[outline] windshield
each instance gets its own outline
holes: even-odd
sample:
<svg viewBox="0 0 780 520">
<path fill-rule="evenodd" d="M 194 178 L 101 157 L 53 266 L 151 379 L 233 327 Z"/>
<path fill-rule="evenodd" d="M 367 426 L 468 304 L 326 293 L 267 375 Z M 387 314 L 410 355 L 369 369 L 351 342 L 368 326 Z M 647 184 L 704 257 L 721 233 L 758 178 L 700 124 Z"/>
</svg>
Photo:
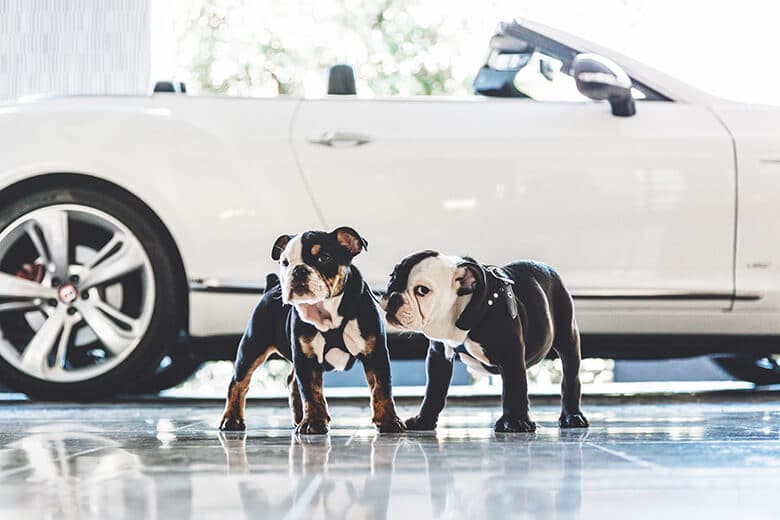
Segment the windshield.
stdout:
<svg viewBox="0 0 780 520">
<path fill-rule="evenodd" d="M 539 51 L 534 51 L 525 64 L 516 74 L 513 82 L 516 89 L 529 98 L 539 101 L 556 101 L 560 102 L 573 101 L 591 101 L 587 97 L 581 94 L 576 87 L 574 78 L 563 70 L 564 65 L 562 61 L 554 57 Z M 636 100 L 646 99 L 646 94 L 633 87 L 632 94 Z"/>
<path fill-rule="evenodd" d="M 780 47 L 780 32 L 776 28 L 780 5 L 774 2 L 751 2 L 749 8 L 734 2 L 708 2 L 705 10 L 700 2 L 675 2 L 671 17 L 669 2 L 616 2 L 608 2 L 600 10 L 584 7 L 577 11 L 573 4 L 571 12 L 556 6 L 540 7 L 527 14 L 533 19 L 556 29 L 613 50 L 695 88 L 725 98 L 746 102 L 780 105 L 780 68 L 773 65 L 775 50 Z M 610 16 L 602 15 L 609 10 Z"/>
<path fill-rule="evenodd" d="M 572 61 L 579 51 L 514 22 L 499 24 L 496 34 L 490 40 L 490 50 L 486 62 L 479 71 L 474 82 L 474 90 L 476 94 L 494 97 L 529 98 L 537 101 L 560 102 L 582 102 L 590 100 L 580 93 L 571 74 Z M 632 92 L 634 99 L 666 100 L 665 97 L 633 79 L 634 85 Z"/>
</svg>

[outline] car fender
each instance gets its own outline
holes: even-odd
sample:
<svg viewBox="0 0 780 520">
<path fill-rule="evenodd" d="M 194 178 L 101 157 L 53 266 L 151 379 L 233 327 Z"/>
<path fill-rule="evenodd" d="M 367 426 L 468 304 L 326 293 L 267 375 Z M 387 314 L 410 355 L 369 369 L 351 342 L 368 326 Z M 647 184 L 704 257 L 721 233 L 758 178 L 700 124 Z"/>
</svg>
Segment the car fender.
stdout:
<svg viewBox="0 0 780 520">
<path fill-rule="evenodd" d="M 187 274 L 190 278 L 259 277 L 257 264 L 248 264 L 247 259 L 267 258 L 267 246 L 281 230 L 264 228 L 263 223 L 279 221 L 285 214 L 284 192 L 306 193 L 287 139 L 289 125 L 299 99 L 262 100 L 168 97 L 103 97 L 65 98 L 0 106 L 0 134 L 3 138 L 4 152 L 0 158 L 0 190 L 25 179 L 55 173 L 83 174 L 109 182 L 134 194 L 159 216 L 180 249 Z M 297 216 L 301 226 L 292 221 L 290 230 L 317 223 L 317 217 L 310 204 L 302 204 Z M 274 268 L 268 257 L 267 268 Z M 253 237 L 244 242 L 240 237 Z"/>
</svg>

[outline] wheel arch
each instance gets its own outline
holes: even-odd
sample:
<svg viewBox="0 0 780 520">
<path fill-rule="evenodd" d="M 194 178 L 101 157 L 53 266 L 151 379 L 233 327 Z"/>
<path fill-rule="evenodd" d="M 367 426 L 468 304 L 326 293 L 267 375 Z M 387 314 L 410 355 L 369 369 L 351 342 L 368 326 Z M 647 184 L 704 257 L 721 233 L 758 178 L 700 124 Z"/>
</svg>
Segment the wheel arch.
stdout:
<svg viewBox="0 0 780 520">
<path fill-rule="evenodd" d="M 187 335 L 189 331 L 189 284 L 181 252 L 174 238 L 165 224 L 155 211 L 139 197 L 126 189 L 112 182 L 91 175 L 66 172 L 54 172 L 41 174 L 18 181 L 0 189 L 0 207 L 19 197 L 45 189 L 78 187 L 96 189 L 102 192 L 115 196 L 135 207 L 146 215 L 151 225 L 159 232 L 172 256 L 175 271 L 176 289 L 178 295 L 183 303 L 176 311 L 177 327 L 180 335 Z"/>
</svg>

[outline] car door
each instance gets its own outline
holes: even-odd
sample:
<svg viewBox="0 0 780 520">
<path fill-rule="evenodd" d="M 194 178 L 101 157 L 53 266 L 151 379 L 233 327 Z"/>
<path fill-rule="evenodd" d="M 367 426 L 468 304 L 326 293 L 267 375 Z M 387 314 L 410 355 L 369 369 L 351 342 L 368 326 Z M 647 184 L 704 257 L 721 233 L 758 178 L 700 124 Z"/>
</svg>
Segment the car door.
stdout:
<svg viewBox="0 0 780 520">
<path fill-rule="evenodd" d="M 732 146 L 727 132 L 707 110 L 686 104 L 654 101 L 640 102 L 635 117 L 613 117 L 607 104 L 539 102 L 530 99 L 420 100 L 327 99 L 304 101 L 293 125 L 294 147 L 304 173 L 328 225 L 352 225 L 366 235 L 372 248 L 358 263 L 371 283 L 381 285 L 397 259 L 416 249 L 433 248 L 454 254 L 471 255 L 483 262 L 499 264 L 520 258 L 534 258 L 557 266 L 578 298 L 689 300 L 692 307 L 728 307 L 732 289 L 735 178 Z"/>
</svg>

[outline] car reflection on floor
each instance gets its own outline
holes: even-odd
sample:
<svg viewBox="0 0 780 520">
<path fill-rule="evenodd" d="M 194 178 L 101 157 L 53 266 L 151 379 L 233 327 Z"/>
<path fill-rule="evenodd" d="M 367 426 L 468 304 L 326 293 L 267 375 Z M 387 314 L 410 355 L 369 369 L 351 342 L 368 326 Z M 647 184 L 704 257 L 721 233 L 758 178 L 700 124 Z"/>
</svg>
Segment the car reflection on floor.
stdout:
<svg viewBox="0 0 780 520">
<path fill-rule="evenodd" d="M 144 442 L 144 450 L 123 449 L 123 441 L 112 433 L 85 423 L 60 423 L 54 427 L 47 425 L 31 428 L 19 439 L 10 443 L 0 450 L 0 477 L 5 483 L 0 489 L 9 491 L 8 483 L 18 483 L 21 478 L 27 485 L 14 485 L 12 498 L 5 497 L 0 506 L 4 518 L 34 518 L 33 510 L 64 518 L 98 517 L 107 518 L 167 518 L 188 517 L 191 509 L 191 486 L 170 488 L 159 481 L 168 478 L 165 474 L 149 472 L 145 459 L 151 450 L 156 451 L 167 444 L 152 437 Z M 167 493 L 160 497 L 162 489 Z"/>
</svg>

